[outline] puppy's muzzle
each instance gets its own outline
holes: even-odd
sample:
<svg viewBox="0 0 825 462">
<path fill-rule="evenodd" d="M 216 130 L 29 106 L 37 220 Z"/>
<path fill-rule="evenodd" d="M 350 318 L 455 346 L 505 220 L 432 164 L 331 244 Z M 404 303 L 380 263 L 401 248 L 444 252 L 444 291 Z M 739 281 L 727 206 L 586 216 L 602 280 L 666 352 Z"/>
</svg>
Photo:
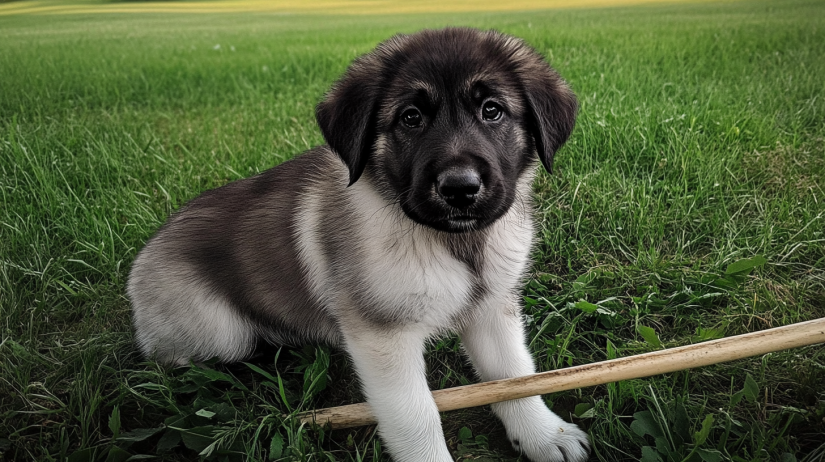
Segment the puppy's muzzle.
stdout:
<svg viewBox="0 0 825 462">
<path fill-rule="evenodd" d="M 436 182 L 436 189 L 440 197 L 450 206 L 460 209 L 465 209 L 475 203 L 479 191 L 481 187 L 481 179 L 477 172 L 468 168 L 454 170 L 449 170 L 438 175 Z"/>
</svg>

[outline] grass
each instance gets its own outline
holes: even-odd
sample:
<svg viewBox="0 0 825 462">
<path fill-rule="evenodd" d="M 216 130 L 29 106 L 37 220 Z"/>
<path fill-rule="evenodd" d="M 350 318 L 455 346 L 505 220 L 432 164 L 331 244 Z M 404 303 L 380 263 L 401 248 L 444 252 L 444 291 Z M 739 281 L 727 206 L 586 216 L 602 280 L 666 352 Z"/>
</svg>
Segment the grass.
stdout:
<svg viewBox="0 0 825 462">
<path fill-rule="evenodd" d="M 313 119 L 313 106 L 351 60 L 395 32 L 453 24 L 492 27 L 523 37 L 541 51 L 573 86 L 581 101 L 579 122 L 552 175 L 541 174 L 535 185 L 540 227 L 533 268 L 524 290 L 530 345 L 542 370 L 582 364 L 825 316 L 825 91 L 825 2 L 796 0 L 497 13 L 346 16 L 252 14 L 124 14 L 21 15 L 0 17 L 0 458 L 7 460 L 123 460 L 140 455 L 170 460 L 387 460 L 373 427 L 333 432 L 299 426 L 281 414 L 361 400 L 345 354 L 323 347 L 283 349 L 247 364 L 170 369 L 142 361 L 134 347 L 123 285 L 132 257 L 170 212 L 203 190 L 256 173 L 323 142 Z M 825 348 L 813 346 L 732 363 L 546 396 L 553 409 L 590 431 L 598 461 L 825 461 Z M 456 457 L 484 460 L 516 460 L 500 427 L 485 408 L 443 414 L 445 432 Z M 453 337 L 432 344 L 428 354 L 432 387 L 454 386 L 475 380 Z M 744 261 L 750 269 L 737 273 L 731 264 Z"/>
<path fill-rule="evenodd" d="M 506 2 L 491 0 L 468 1 L 464 0 L 417 0 L 413 2 L 396 2 L 384 0 L 317 0 L 310 2 L 294 0 L 191 0 L 184 2 L 171 2 L 162 0 L 133 2 L 128 1 L 80 0 L 69 2 L 58 0 L 31 0 L 24 2 L 0 2 L 0 15 L 31 14 L 124 13 L 145 13 L 149 12 L 186 13 L 274 12 L 279 14 L 312 13 L 347 15 L 375 15 L 421 13 L 445 13 L 491 11 L 521 11 L 553 8 L 596 7 L 658 3 L 677 3 L 703 1 L 708 0 L 513 0 Z"/>
</svg>

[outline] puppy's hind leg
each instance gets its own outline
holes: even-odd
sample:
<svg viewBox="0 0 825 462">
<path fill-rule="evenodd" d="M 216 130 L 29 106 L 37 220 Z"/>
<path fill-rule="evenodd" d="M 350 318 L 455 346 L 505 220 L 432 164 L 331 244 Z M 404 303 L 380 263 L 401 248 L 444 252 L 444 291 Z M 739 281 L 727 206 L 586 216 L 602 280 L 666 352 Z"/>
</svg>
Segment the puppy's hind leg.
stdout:
<svg viewBox="0 0 825 462">
<path fill-rule="evenodd" d="M 229 304 L 224 298 L 210 292 L 204 288 L 190 282 L 194 278 L 157 277 L 146 277 L 133 270 L 128 289 L 133 308 L 133 321 L 136 332 L 136 341 L 145 355 L 164 363 L 185 366 L 191 361 L 197 362 L 213 358 L 226 362 L 242 360 L 252 351 L 257 336 L 252 325 Z"/>
<path fill-rule="evenodd" d="M 448 450 L 441 426 L 440 416 L 426 381 L 425 366 L 423 355 L 426 335 L 409 330 L 388 330 L 371 328 L 363 323 L 355 328 L 351 325 L 343 327 L 346 349 L 353 359 L 355 368 L 372 411 L 377 418 L 380 435 L 393 459 L 398 462 L 447 462 L 453 460 Z"/>
<path fill-rule="evenodd" d="M 461 332 L 462 342 L 465 349 L 482 380 L 487 381 L 526 375 L 535 373 L 535 366 L 525 343 L 524 332 L 517 303 L 513 300 L 496 301 L 488 300 L 480 306 L 476 318 Z M 502 420 L 513 447 L 535 462 L 582 462 L 588 459 L 589 445 L 587 434 L 573 424 L 567 423 L 546 407 L 539 395 L 526 398 L 501 402 L 492 405 L 493 412 Z"/>
</svg>

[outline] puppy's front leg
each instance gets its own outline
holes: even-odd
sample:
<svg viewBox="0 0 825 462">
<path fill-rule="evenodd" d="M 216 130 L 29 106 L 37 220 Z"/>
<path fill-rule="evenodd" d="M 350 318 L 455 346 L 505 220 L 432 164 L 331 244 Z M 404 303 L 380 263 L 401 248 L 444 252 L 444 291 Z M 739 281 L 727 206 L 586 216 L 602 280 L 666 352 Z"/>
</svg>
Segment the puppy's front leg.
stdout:
<svg viewBox="0 0 825 462">
<path fill-rule="evenodd" d="M 426 337 L 413 329 L 396 329 L 388 330 L 371 328 L 362 322 L 356 327 L 351 325 L 343 327 L 346 349 L 351 356 L 368 402 L 377 419 L 380 436 L 396 462 L 416 461 L 437 462 L 452 461 L 441 426 L 440 416 L 427 383 L 423 353 Z"/>
<path fill-rule="evenodd" d="M 462 341 L 465 349 L 482 380 L 487 381 L 526 375 L 536 372 L 534 363 L 525 343 L 524 331 L 517 303 L 511 299 L 503 303 L 490 300 L 480 306 L 476 318 L 462 331 Z M 547 408 L 539 396 L 525 398 L 492 404 L 493 411 L 503 422 L 512 445 L 535 462 L 578 462 L 588 460 L 589 446 L 587 435 L 574 424 L 567 423 Z"/>
</svg>

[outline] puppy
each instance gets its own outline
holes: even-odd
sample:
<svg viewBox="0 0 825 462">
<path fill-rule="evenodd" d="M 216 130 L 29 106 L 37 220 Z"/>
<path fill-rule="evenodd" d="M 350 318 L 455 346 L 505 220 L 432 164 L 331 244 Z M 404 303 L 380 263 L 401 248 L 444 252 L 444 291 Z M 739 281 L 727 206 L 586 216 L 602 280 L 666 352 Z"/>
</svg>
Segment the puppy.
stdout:
<svg viewBox="0 0 825 462">
<path fill-rule="evenodd" d="M 179 364 L 216 357 L 227 362 L 248 358 L 258 343 L 285 344 L 320 342 L 344 348 L 350 355 L 388 451 L 396 461 L 451 461 L 437 410 L 426 381 L 423 354 L 427 341 L 452 330 L 459 333 L 466 352 L 483 381 L 534 374 L 535 366 L 525 343 L 519 293 L 533 239 L 531 184 L 539 160 L 549 171 L 555 151 L 566 141 L 574 125 L 577 104 L 573 93 L 537 52 L 518 39 L 493 31 L 450 28 L 395 36 L 355 61 L 317 107 L 317 121 L 329 146 L 320 146 L 261 174 L 203 193 L 172 215 L 138 255 L 131 270 L 127 290 L 132 303 L 137 342 L 144 353 L 166 363 Z M 584 461 L 589 448 L 586 434 L 549 411 L 539 396 L 493 404 L 492 409 L 503 422 L 512 445 L 534 461 Z"/>
</svg>

